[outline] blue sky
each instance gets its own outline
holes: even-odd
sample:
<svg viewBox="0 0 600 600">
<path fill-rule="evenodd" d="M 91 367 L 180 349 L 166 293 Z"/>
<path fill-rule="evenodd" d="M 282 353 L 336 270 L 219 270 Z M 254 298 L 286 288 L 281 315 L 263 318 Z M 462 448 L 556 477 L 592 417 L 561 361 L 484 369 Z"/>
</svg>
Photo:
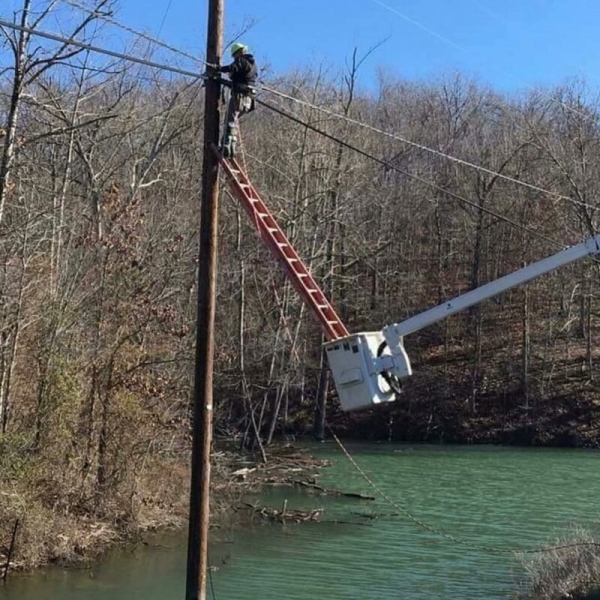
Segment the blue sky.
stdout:
<svg viewBox="0 0 600 600">
<path fill-rule="evenodd" d="M 501 90 L 516 90 L 539 84 L 551 84 L 582 75 L 595 88 L 600 82 L 600 38 L 598 31 L 600 0 L 225 0 L 227 33 L 230 37 L 248 20 L 255 19 L 258 23 L 243 37 L 262 61 L 268 61 L 277 72 L 305 64 L 325 65 L 338 72 L 356 45 L 363 51 L 389 37 L 362 68 L 361 77 L 365 84 L 373 83 L 378 66 L 410 79 L 427 79 L 455 70 L 475 75 Z M 129 23 L 157 31 L 165 14 L 161 36 L 193 50 L 204 49 L 207 1 L 173 0 L 121 0 L 121 17 Z"/>
<path fill-rule="evenodd" d="M 360 75 L 363 86 L 373 85 L 379 67 L 411 80 L 427 80 L 440 75 L 457 71 L 474 76 L 500 90 L 516 91 L 540 84 L 551 85 L 576 77 L 585 77 L 593 89 L 600 87 L 600 39 L 597 32 L 600 19 L 600 0 L 225 0 L 227 39 L 236 34 L 248 21 L 257 21 L 242 39 L 249 44 L 261 63 L 269 63 L 277 73 L 305 65 L 324 66 L 333 74 L 339 72 L 356 45 L 361 53 L 382 40 L 387 40 L 362 67 Z M 203 53 L 205 45 L 207 0 L 119 0 L 116 19 L 134 28 L 159 36 L 171 44 L 192 53 Z M 94 41 L 98 46 L 104 42 L 114 49 L 121 42 L 117 29 L 108 38 Z M 7 16 L 13 6 L 22 4 L 22 0 L 2 0 L 0 14 Z"/>
</svg>

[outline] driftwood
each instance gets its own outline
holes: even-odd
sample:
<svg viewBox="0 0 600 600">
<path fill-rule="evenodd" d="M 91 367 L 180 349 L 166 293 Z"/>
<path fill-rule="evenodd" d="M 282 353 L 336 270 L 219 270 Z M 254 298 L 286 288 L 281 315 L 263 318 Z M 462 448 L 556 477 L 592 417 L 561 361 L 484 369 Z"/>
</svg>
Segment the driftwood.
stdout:
<svg viewBox="0 0 600 600">
<path fill-rule="evenodd" d="M 316 493 L 320 495 L 333 496 L 340 496 L 364 500 L 376 500 L 375 496 L 354 492 L 347 492 L 339 490 L 325 488 L 314 481 L 308 480 L 291 480 L 287 478 L 278 478 L 273 477 L 266 479 L 263 483 L 266 485 L 282 487 L 286 487 L 299 486 Z"/>
<path fill-rule="evenodd" d="M 354 511 L 350 513 L 355 516 L 362 517 L 360 518 L 371 520 L 375 520 L 379 518 L 393 517 L 402 516 L 402 514 L 398 512 L 380 513 L 368 513 L 354 512 Z"/>
<path fill-rule="evenodd" d="M 245 467 L 237 470 L 231 473 L 231 477 L 236 477 L 240 479 L 245 480 L 248 475 L 257 471 L 256 467 L 251 468 Z"/>
<path fill-rule="evenodd" d="M 374 526 L 370 523 L 364 523 L 353 521 L 348 521 L 336 519 L 332 519 L 334 520 L 321 520 L 320 523 L 323 523 L 339 525 L 349 525 L 356 526 L 370 527 Z"/>
<path fill-rule="evenodd" d="M 374 496 L 325 488 L 316 482 L 319 476 L 318 469 L 329 464 L 329 461 L 319 459 L 293 451 L 283 454 L 270 456 L 269 465 L 259 465 L 251 463 L 238 463 L 238 468 L 230 472 L 230 482 L 247 485 L 253 482 L 262 485 L 300 487 L 316 495 L 345 497 L 363 500 L 375 500 Z M 265 521 L 283 523 L 322 522 L 352 525 L 367 525 L 365 523 L 337 520 L 323 521 L 324 509 L 304 510 L 288 509 L 286 499 L 280 509 L 246 502 L 231 508 L 236 512 L 243 511 L 249 511 L 251 519 L 258 518 Z"/>
<path fill-rule="evenodd" d="M 297 523 L 312 521 L 319 521 L 324 509 L 318 509 L 307 511 L 288 509 L 286 499 L 281 510 L 266 506 L 259 506 L 248 503 L 244 503 L 239 507 L 248 510 L 252 510 L 252 517 L 257 516 L 265 520 L 283 522 L 289 521 Z"/>
<path fill-rule="evenodd" d="M 353 492 L 346 492 L 334 489 L 327 489 L 313 482 L 302 480 L 296 480 L 294 484 L 316 491 L 323 495 L 338 496 L 367 500 L 376 500 L 374 496 Z"/>
<path fill-rule="evenodd" d="M 283 508 L 279 510 L 271 507 L 254 505 L 246 502 L 235 510 L 243 509 L 252 511 L 252 517 L 258 517 L 270 522 L 281 522 L 279 523 L 290 522 L 298 523 L 305 522 L 315 522 L 339 525 L 346 525 L 371 527 L 371 523 L 364 523 L 353 521 L 349 521 L 338 519 L 322 520 L 324 509 L 317 509 L 308 511 L 296 510 L 287 508 L 287 501 L 284 501 Z"/>
</svg>

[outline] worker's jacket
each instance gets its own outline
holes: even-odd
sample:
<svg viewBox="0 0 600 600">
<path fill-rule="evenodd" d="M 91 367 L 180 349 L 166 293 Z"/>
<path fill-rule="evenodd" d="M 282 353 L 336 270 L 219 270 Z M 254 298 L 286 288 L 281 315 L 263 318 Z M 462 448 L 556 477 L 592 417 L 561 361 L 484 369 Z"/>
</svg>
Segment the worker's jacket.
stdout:
<svg viewBox="0 0 600 600">
<path fill-rule="evenodd" d="M 229 73 L 234 90 L 243 93 L 249 91 L 248 88 L 255 86 L 258 73 L 257 67 L 253 55 L 245 54 L 235 59 L 231 64 L 220 68 L 221 72 Z"/>
</svg>

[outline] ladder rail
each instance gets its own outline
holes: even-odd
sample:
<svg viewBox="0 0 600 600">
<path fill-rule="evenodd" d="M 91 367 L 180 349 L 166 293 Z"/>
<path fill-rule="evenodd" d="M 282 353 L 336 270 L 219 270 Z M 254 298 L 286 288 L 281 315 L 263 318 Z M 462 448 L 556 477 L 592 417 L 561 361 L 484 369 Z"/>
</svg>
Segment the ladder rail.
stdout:
<svg viewBox="0 0 600 600">
<path fill-rule="evenodd" d="M 245 171 L 234 158 L 225 159 L 213 144 L 211 149 L 216 155 L 236 198 L 240 201 L 262 240 L 281 265 L 294 288 L 319 321 L 326 339 L 332 341 L 348 336 L 349 332 L 326 296 L 296 251 L 272 214 L 250 181 Z"/>
</svg>

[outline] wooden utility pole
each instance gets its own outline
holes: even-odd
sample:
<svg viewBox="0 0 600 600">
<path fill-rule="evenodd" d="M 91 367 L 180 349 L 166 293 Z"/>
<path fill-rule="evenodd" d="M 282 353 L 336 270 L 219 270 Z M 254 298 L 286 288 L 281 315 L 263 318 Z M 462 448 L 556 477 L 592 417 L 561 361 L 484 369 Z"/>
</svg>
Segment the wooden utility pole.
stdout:
<svg viewBox="0 0 600 600">
<path fill-rule="evenodd" d="M 206 600 L 206 583 L 208 563 L 209 502 L 210 496 L 210 460 L 212 436 L 214 328 L 216 293 L 217 241 L 218 227 L 218 162 L 210 146 L 219 143 L 220 116 L 219 111 L 220 85 L 216 80 L 207 79 L 205 89 L 205 107 L 201 211 L 199 249 L 198 293 L 195 374 L 193 409 L 193 433 L 187 570 L 186 583 L 186 600 Z M 223 45 L 223 0 L 209 0 L 206 60 L 209 65 L 219 64 Z M 217 74 L 212 66 L 208 66 L 208 73 Z"/>
</svg>

